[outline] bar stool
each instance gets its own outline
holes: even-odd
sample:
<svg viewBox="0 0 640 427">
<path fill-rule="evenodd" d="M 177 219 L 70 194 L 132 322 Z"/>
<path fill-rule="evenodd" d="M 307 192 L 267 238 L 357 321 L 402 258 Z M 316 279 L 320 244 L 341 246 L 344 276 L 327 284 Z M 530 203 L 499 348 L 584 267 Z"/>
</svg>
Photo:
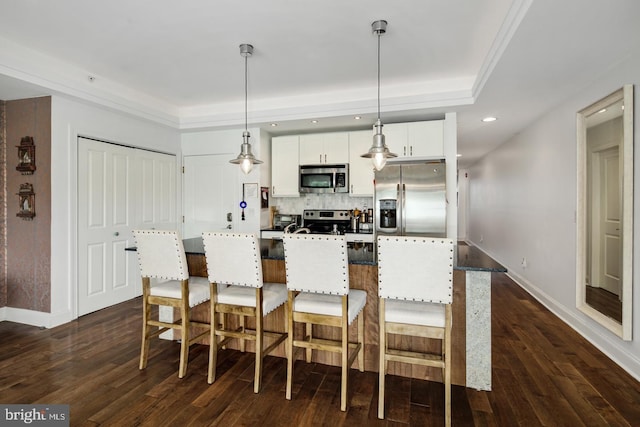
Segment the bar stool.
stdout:
<svg viewBox="0 0 640 427">
<path fill-rule="evenodd" d="M 287 302 L 287 290 L 285 284 L 263 283 L 262 268 L 258 237 L 254 234 L 204 232 L 203 237 L 209 280 L 212 286 L 211 320 L 220 315 L 232 314 L 240 317 L 240 327 L 236 329 L 225 328 L 227 321 L 218 326 L 216 321 L 211 321 L 208 381 L 211 385 L 215 380 L 218 349 L 223 347 L 232 339 L 240 339 L 241 351 L 244 351 L 244 339 L 255 341 L 254 393 L 258 393 L 260 389 L 263 363 L 263 358 L 287 338 L 287 321 L 284 322 L 285 333 L 263 331 L 263 318 Z M 246 316 L 255 318 L 255 330 L 246 329 L 244 320 Z M 264 348 L 264 335 L 277 338 L 272 344 Z M 217 337 L 222 337 L 221 341 L 217 343 Z"/>
<path fill-rule="evenodd" d="M 389 361 L 403 362 L 442 369 L 445 388 L 445 422 L 448 427 L 451 423 L 451 348 L 453 260 L 453 240 L 417 237 L 391 236 L 386 237 L 380 236 L 377 241 L 378 256 L 379 306 L 380 350 L 378 418 L 384 419 L 385 375 Z M 429 354 L 388 348 L 387 334 L 408 335 L 442 340 L 441 354 Z"/>
<path fill-rule="evenodd" d="M 307 348 L 306 360 L 310 363 L 313 349 L 341 353 L 341 410 L 346 412 L 347 402 L 348 371 L 357 356 L 359 371 L 364 372 L 364 323 L 362 311 L 366 303 L 366 291 L 349 289 L 349 273 L 346 240 L 345 236 L 303 236 L 299 234 L 286 234 L 283 238 L 285 258 L 287 288 L 289 292 L 288 305 L 289 338 L 287 342 L 287 375 L 286 398 L 291 399 L 293 364 L 295 359 L 294 348 Z M 314 338 L 312 332 L 312 324 L 337 327 L 341 328 L 341 340 L 329 340 Z M 348 327 L 357 317 L 358 343 L 348 343 Z M 306 323 L 306 336 L 300 340 L 294 338 L 294 322 Z M 352 349 L 351 356 L 348 349 Z"/>
<path fill-rule="evenodd" d="M 208 334 L 210 327 L 209 323 L 190 321 L 190 308 L 209 300 L 211 296 L 211 288 L 206 278 L 189 276 L 186 258 L 182 241 L 177 231 L 145 230 L 133 230 L 142 280 L 143 298 L 143 321 L 142 342 L 139 369 L 146 369 L 149 350 L 150 339 L 170 329 L 182 331 L 179 372 L 178 377 L 183 379 L 187 369 L 189 347 L 198 340 Z M 181 319 L 172 323 L 151 319 L 151 309 L 152 305 L 174 307 L 180 310 Z M 195 337 L 190 337 L 190 326 L 195 326 L 206 330 Z M 153 332 L 154 327 L 160 328 Z M 150 279 L 155 279 L 153 285 Z"/>
</svg>

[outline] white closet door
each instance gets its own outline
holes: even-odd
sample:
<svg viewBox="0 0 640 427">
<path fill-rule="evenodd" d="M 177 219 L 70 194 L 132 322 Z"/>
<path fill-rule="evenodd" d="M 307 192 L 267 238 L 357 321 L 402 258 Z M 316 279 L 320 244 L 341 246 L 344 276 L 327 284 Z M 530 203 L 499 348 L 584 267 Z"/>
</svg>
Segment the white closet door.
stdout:
<svg viewBox="0 0 640 427">
<path fill-rule="evenodd" d="M 133 298 L 141 294 L 137 259 L 124 249 L 133 245 L 131 230 L 135 228 L 161 228 L 176 229 L 176 156 L 160 154 L 78 137 L 78 316 L 83 315 Z"/>
<path fill-rule="evenodd" d="M 176 229 L 177 224 L 176 209 L 177 198 L 176 187 L 176 175 L 177 165 L 175 156 L 141 150 L 135 150 L 138 161 L 138 171 L 140 175 L 138 180 L 139 186 L 136 190 L 140 215 L 137 222 L 141 228 L 169 229 Z"/>
</svg>

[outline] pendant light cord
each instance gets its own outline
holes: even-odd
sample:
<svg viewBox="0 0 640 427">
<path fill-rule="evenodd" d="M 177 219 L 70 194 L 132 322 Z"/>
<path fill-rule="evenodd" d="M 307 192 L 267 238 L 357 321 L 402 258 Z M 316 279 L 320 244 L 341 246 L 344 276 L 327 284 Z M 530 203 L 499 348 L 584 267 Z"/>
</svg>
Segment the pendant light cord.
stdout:
<svg viewBox="0 0 640 427">
<path fill-rule="evenodd" d="M 247 63 L 248 59 L 248 55 L 244 57 L 245 61 L 245 131 L 249 130 L 248 129 L 248 120 L 247 116 L 248 104 L 247 100 L 248 98 L 248 70 L 247 72 L 248 67 Z"/>
<path fill-rule="evenodd" d="M 377 35 L 378 36 L 377 57 L 377 80 L 378 78 L 377 87 L 377 110 L 378 120 L 380 120 L 380 39 L 381 35 L 379 31 Z"/>
</svg>

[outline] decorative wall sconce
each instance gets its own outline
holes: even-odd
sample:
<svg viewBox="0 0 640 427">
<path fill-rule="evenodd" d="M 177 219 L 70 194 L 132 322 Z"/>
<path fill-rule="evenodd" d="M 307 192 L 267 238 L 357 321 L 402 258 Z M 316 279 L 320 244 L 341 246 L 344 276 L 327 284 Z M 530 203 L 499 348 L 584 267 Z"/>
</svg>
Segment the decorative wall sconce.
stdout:
<svg viewBox="0 0 640 427">
<path fill-rule="evenodd" d="M 17 216 L 25 220 L 32 220 L 35 216 L 35 194 L 33 189 L 33 185 L 29 183 L 25 183 L 20 185 L 19 193 L 16 194 L 19 196 L 19 210 Z"/>
<path fill-rule="evenodd" d="M 17 146 L 18 150 L 18 159 L 19 163 L 16 167 L 16 170 L 20 171 L 23 175 L 29 175 L 33 174 L 36 169 L 35 152 L 35 147 L 33 137 L 29 136 L 26 136 L 22 138 L 19 146 Z"/>
</svg>

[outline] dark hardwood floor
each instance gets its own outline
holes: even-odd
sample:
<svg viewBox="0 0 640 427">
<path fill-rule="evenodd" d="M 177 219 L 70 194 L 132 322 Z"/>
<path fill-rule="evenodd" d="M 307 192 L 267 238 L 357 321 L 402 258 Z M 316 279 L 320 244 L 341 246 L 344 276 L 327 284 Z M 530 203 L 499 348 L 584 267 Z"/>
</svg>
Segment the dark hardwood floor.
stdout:
<svg viewBox="0 0 640 427">
<path fill-rule="evenodd" d="M 72 426 L 185 426 L 189 425 L 256 426 L 304 426 L 308 425 L 359 426 L 367 425 L 414 426 L 443 425 L 443 390 L 441 384 L 392 376 L 387 377 L 387 420 L 377 420 L 377 373 L 350 371 L 350 408 L 345 414 L 339 410 L 340 370 L 335 367 L 296 362 L 293 399 L 285 400 L 286 363 L 283 358 L 268 357 L 265 364 L 263 390 L 258 394 L 253 393 L 253 355 L 225 349 L 219 354 L 218 380 L 211 387 L 206 382 L 207 348 L 199 345 L 192 349 L 187 376 L 181 380 L 177 378 L 179 345 L 175 342 L 152 341 L 148 369 L 138 371 L 142 302 L 138 299 L 88 315 L 68 324 L 48 330 L 6 322 L 0 323 L 0 403 L 70 403 Z M 603 425 L 640 426 L 640 384 L 538 303 L 503 274 L 495 274 L 493 289 L 493 392 L 483 392 L 453 386 L 453 425 L 539 426 L 598 426 Z"/>
<path fill-rule="evenodd" d="M 622 322 L 622 302 L 617 295 L 602 288 L 598 288 L 586 285 L 586 303 L 603 314 L 615 320 L 620 323 Z"/>
</svg>

